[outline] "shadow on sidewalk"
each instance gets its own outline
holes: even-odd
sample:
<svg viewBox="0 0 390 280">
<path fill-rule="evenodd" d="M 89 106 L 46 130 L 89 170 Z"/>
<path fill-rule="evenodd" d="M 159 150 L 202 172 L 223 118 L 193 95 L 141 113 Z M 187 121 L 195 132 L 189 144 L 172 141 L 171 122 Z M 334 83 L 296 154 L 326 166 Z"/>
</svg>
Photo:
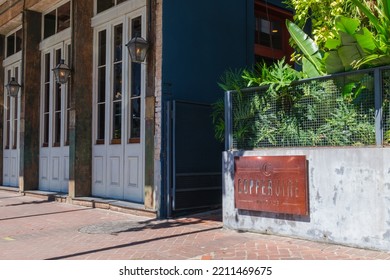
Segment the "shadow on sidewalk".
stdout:
<svg viewBox="0 0 390 280">
<path fill-rule="evenodd" d="M 84 209 L 80 209 L 74 210 L 62 211 L 47 213 L 36 214 L 30 215 L 21 216 L 5 218 L 0 218 L 0 221 L 10 220 L 14 219 L 18 219 L 34 217 L 41 216 L 51 215 L 60 214 L 71 212 L 77 212 L 79 211 L 92 210 L 88 208 Z"/>
<path fill-rule="evenodd" d="M 89 254 L 118 249 L 145 244 L 145 243 L 168 239 L 173 238 L 184 236 L 201 233 L 211 231 L 222 229 L 222 225 L 217 227 L 210 228 L 199 230 L 193 231 L 185 233 L 175 234 L 173 235 L 154 238 L 137 241 L 119 245 L 102 248 L 75 253 L 46 259 L 47 260 L 58 260 L 70 258 Z"/>
<path fill-rule="evenodd" d="M 19 206 L 26 205 L 37 204 L 41 204 L 45 203 L 52 202 L 55 200 L 53 199 L 47 199 L 49 200 L 45 200 L 26 202 L 16 203 L 12 204 L 0 205 L 0 207 L 6 207 Z"/>
</svg>

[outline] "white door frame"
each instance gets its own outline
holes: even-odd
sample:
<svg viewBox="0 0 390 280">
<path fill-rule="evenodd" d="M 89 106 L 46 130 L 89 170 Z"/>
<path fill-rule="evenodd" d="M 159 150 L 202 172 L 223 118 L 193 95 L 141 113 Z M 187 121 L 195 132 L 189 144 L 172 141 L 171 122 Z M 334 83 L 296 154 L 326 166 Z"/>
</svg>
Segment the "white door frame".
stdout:
<svg viewBox="0 0 390 280">
<path fill-rule="evenodd" d="M 52 70 L 58 63 L 60 59 L 65 59 L 66 63 L 69 63 L 70 39 L 65 39 L 62 37 L 57 36 L 60 42 L 53 44 L 53 39 L 48 43 L 41 43 L 41 97 L 40 124 L 39 187 L 40 190 L 68 193 L 69 171 L 69 147 L 66 141 L 68 114 L 68 83 L 60 85 L 55 82 L 54 74 Z M 46 91 L 48 91 L 48 97 L 49 101 L 46 105 Z M 59 97 L 56 97 L 57 91 L 61 91 Z M 47 134 L 44 134 L 47 126 Z M 60 130 L 56 133 L 55 129 Z M 49 62 L 45 60 L 49 58 Z"/>
<path fill-rule="evenodd" d="M 140 203 L 144 203 L 144 179 L 145 111 L 145 63 L 140 66 L 141 99 L 139 99 L 141 108 L 141 126 L 139 142 L 129 141 L 130 121 L 130 114 L 131 70 L 132 64 L 125 45 L 131 38 L 131 24 L 133 19 L 141 18 L 142 34 L 145 38 L 146 26 L 146 10 L 145 1 L 136 0 L 141 5 L 137 9 L 127 11 L 123 10 L 124 5 L 113 9 L 117 12 L 109 11 L 102 16 L 97 16 L 92 20 L 94 29 L 94 57 L 93 114 L 93 157 L 92 192 L 94 196 L 124 200 Z M 113 129 L 113 112 L 114 58 L 114 52 L 112 48 L 114 40 L 114 27 L 121 24 L 123 29 L 122 46 L 121 121 L 121 131 L 119 139 L 112 141 Z M 98 114 L 98 59 L 99 51 L 98 46 L 99 32 L 106 32 L 106 55 L 105 74 L 105 99 L 104 108 L 105 112 L 104 139 L 97 140 Z M 108 19 L 107 15 L 113 14 L 112 20 Z"/>
<path fill-rule="evenodd" d="M 9 97 L 6 88 L 4 88 L 4 110 L 3 149 L 3 185 L 7 186 L 18 187 L 19 185 L 20 153 L 20 127 L 21 105 L 21 91 L 19 90 L 17 97 Z M 21 51 L 3 61 L 4 73 L 4 83 L 8 83 L 11 79 L 11 77 L 15 77 L 16 81 L 20 84 L 22 79 L 21 74 Z"/>
</svg>

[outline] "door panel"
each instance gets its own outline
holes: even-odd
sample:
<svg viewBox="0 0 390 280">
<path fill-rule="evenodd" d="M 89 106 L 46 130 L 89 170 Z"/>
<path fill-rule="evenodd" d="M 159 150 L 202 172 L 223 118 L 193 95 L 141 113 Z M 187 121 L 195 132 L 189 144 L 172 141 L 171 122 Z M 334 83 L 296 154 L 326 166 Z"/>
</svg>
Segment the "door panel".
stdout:
<svg viewBox="0 0 390 280">
<path fill-rule="evenodd" d="M 69 108 L 68 104 L 69 100 L 68 95 L 68 84 L 58 84 L 55 79 L 52 69 L 59 63 L 61 59 L 65 59 L 65 63 L 68 63 L 70 51 L 70 43 L 62 42 L 47 49 L 42 52 L 42 82 L 41 105 L 41 140 L 40 157 L 39 190 L 51 191 L 64 193 L 68 193 L 69 171 L 69 165 L 68 126 L 68 117 Z"/>
<path fill-rule="evenodd" d="M 95 155 L 93 158 L 93 172 L 92 185 L 93 183 L 92 195 L 98 197 L 105 197 L 106 193 L 106 189 L 105 185 L 107 169 L 106 166 L 105 156 L 101 155 Z"/>
<path fill-rule="evenodd" d="M 135 35 L 142 35 L 141 31 L 146 32 L 140 27 L 145 25 L 145 10 L 141 9 L 123 17 L 114 19 L 103 24 L 95 29 L 95 64 L 94 110 L 93 114 L 94 124 L 93 165 L 92 194 L 96 196 L 140 203 L 144 202 L 143 185 L 144 111 L 145 65 L 136 64 L 131 62 L 127 49 L 123 46 Z"/>
<path fill-rule="evenodd" d="M 110 157 L 110 176 L 111 180 L 110 181 L 110 185 L 118 185 L 121 183 L 120 180 L 121 175 L 120 172 L 121 166 L 120 161 L 121 163 L 121 158 L 116 156 L 112 157 Z"/>
<path fill-rule="evenodd" d="M 136 202 L 143 202 L 143 188 L 141 184 L 142 180 L 141 181 L 142 175 L 142 170 L 141 165 L 142 159 L 140 155 L 136 156 L 132 155 L 133 156 L 128 156 L 125 165 L 125 185 L 124 196 L 127 200 L 131 199 Z"/>
</svg>

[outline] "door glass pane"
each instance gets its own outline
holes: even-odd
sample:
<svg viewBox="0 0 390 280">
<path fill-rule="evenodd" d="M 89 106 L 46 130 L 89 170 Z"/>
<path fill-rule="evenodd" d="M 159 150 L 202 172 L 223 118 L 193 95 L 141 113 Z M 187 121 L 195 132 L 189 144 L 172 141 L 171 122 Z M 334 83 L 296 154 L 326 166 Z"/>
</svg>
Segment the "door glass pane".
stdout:
<svg viewBox="0 0 390 280">
<path fill-rule="evenodd" d="M 60 146 L 61 136 L 61 115 L 62 99 L 61 84 L 55 82 L 54 87 L 54 119 L 53 130 L 54 146 Z M 60 61 L 62 56 L 61 53 L 61 49 L 57 49 L 59 50 L 56 50 L 55 61 L 55 65 L 57 65 Z"/>
<path fill-rule="evenodd" d="M 65 116 L 66 120 L 65 137 L 64 139 L 65 145 L 69 145 L 69 141 L 70 125 L 70 106 L 71 102 L 70 98 L 71 94 L 71 89 L 67 84 L 66 86 L 66 97 L 64 97 L 64 100 L 66 100 L 66 114 Z M 67 61 L 66 61 L 68 65 L 71 65 L 71 60 L 72 62 L 71 55 L 71 44 L 67 45 Z"/>
<path fill-rule="evenodd" d="M 115 0 L 99 0 L 95 1 L 97 2 L 97 13 L 99 13 L 108 9 L 114 6 L 115 4 Z"/>
<path fill-rule="evenodd" d="M 104 103 L 105 101 L 105 94 L 106 78 L 105 80 L 106 68 L 104 67 L 102 67 L 98 69 L 98 103 Z"/>
<path fill-rule="evenodd" d="M 131 85 L 130 90 L 131 90 L 129 103 L 130 105 L 129 126 L 130 124 L 129 133 L 129 143 L 138 143 L 141 135 L 141 73 L 141 64 L 131 62 Z M 138 17 L 132 20 L 131 31 L 132 37 L 141 36 L 142 27 L 141 24 L 141 17 Z"/>
<path fill-rule="evenodd" d="M 56 10 L 53 11 L 49 13 L 44 16 L 44 38 L 47 38 L 55 34 L 56 22 Z"/>
<path fill-rule="evenodd" d="M 122 63 L 118 63 L 114 65 L 114 89 L 113 87 L 114 97 L 113 96 L 114 101 L 116 101 L 121 100 L 122 96 Z"/>
<path fill-rule="evenodd" d="M 112 139 L 119 140 L 121 139 L 121 135 L 122 119 L 122 57 L 123 31 L 122 24 L 121 24 L 114 27 L 114 37 L 113 48 L 114 52 L 113 57 L 114 57 L 113 66 L 113 94 L 112 98 L 113 102 L 112 111 L 113 109 L 112 122 Z M 120 143 L 120 141 L 115 141 L 112 143 Z"/>
<path fill-rule="evenodd" d="M 98 110 L 97 115 L 98 113 L 97 120 L 98 124 L 97 131 L 97 144 L 102 144 L 104 143 L 105 135 L 105 105 L 104 103 L 102 104 L 98 104 Z"/>
<path fill-rule="evenodd" d="M 119 140 L 121 139 L 121 124 L 122 112 L 121 107 L 121 103 L 120 101 L 118 102 L 114 102 L 113 105 L 113 132 L 112 139 Z M 114 142 L 117 143 L 121 143 L 119 142 Z"/>
<path fill-rule="evenodd" d="M 13 123 L 12 127 L 13 131 L 13 141 L 12 148 L 15 149 L 17 148 L 18 130 L 18 105 L 17 107 L 18 102 L 18 98 L 17 96 L 13 98 Z"/>
<path fill-rule="evenodd" d="M 122 59 L 122 45 L 123 39 L 122 41 L 123 34 L 122 36 L 123 30 L 122 25 L 118 25 L 114 27 L 114 60 L 115 62 L 123 60 Z"/>
<path fill-rule="evenodd" d="M 13 142 L 12 147 L 13 149 L 17 149 L 18 135 L 18 101 L 19 97 L 17 96 L 13 98 Z M 19 81 L 19 77 L 18 72 L 19 74 L 19 69 L 17 66 L 14 71 L 15 71 L 15 77 L 16 81 Z"/>
<path fill-rule="evenodd" d="M 106 87 L 106 31 L 104 30 L 98 33 L 98 68 L 97 73 L 98 71 L 97 84 L 97 118 L 96 135 L 97 139 L 96 140 L 96 144 L 104 144 L 105 134 L 105 109 Z"/>
<path fill-rule="evenodd" d="M 10 110 L 10 96 L 7 95 L 6 100 L 7 98 L 6 105 L 6 123 L 5 138 L 5 149 L 9 149 L 10 145 Z"/>
<path fill-rule="evenodd" d="M 15 48 L 16 48 L 15 51 L 18 52 L 22 50 L 22 29 L 20 29 L 16 32 L 15 45 L 16 45 Z"/>
<path fill-rule="evenodd" d="M 70 2 L 67 2 L 67 3 L 58 8 L 57 15 L 57 32 L 59 32 L 65 29 L 70 27 Z"/>
<path fill-rule="evenodd" d="M 132 99 L 131 106 L 131 133 L 130 137 L 131 139 L 136 138 L 140 138 L 141 134 L 140 135 L 141 127 L 141 109 L 140 98 L 134 98 L 136 99 Z"/>
<path fill-rule="evenodd" d="M 131 75 L 131 97 L 139 97 L 141 94 L 141 64 L 132 62 Z"/>
<path fill-rule="evenodd" d="M 6 55 L 7 57 L 15 53 L 15 34 L 13 34 L 7 37 L 7 51 Z"/>
<path fill-rule="evenodd" d="M 131 30 L 132 37 L 141 36 L 142 34 L 142 30 L 141 17 L 137 17 L 137 18 L 132 19 Z"/>
<path fill-rule="evenodd" d="M 99 48 L 98 53 L 99 51 L 98 58 L 98 66 L 102 66 L 106 64 L 106 30 L 99 32 L 98 36 Z"/>
<path fill-rule="evenodd" d="M 114 66 L 113 97 L 113 132 L 112 139 L 120 139 L 121 137 L 121 132 L 122 114 L 122 110 L 121 108 L 122 104 L 121 99 L 122 101 L 122 63 L 118 63 Z"/>
<path fill-rule="evenodd" d="M 10 117 L 11 111 L 10 113 L 11 100 L 10 96 L 7 94 L 5 97 L 6 101 L 5 102 L 5 118 L 6 124 L 4 136 L 5 140 L 5 149 L 9 149 L 10 145 Z M 11 70 L 8 70 L 7 73 L 6 81 L 10 81 L 11 79 Z"/>
<path fill-rule="evenodd" d="M 45 55 L 44 61 L 45 69 L 44 68 L 45 78 L 44 85 L 43 102 L 44 106 L 43 111 L 43 144 L 42 142 L 43 147 L 48 147 L 49 139 L 49 119 L 50 111 L 49 113 L 50 107 L 50 55 L 49 53 Z"/>
</svg>

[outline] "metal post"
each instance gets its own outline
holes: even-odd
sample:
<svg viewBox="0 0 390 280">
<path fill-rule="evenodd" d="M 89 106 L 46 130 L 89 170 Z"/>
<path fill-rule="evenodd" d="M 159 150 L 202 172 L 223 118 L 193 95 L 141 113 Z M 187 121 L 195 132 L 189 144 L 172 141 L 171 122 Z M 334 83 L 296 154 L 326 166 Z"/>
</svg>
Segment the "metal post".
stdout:
<svg viewBox="0 0 390 280">
<path fill-rule="evenodd" d="M 233 130 L 232 111 L 232 92 L 228 90 L 225 94 L 225 150 L 227 151 L 232 149 L 233 147 Z"/>
<path fill-rule="evenodd" d="M 167 101 L 166 106 L 166 125 L 167 129 L 166 132 L 166 155 L 165 153 L 166 161 L 166 187 L 165 191 L 166 199 L 166 213 L 167 217 L 171 217 L 172 213 L 171 202 L 171 184 L 172 164 L 171 166 L 172 156 L 171 152 L 172 144 L 172 103 L 171 101 Z"/>
<path fill-rule="evenodd" d="M 381 70 L 377 68 L 374 71 L 374 83 L 375 105 L 375 129 L 376 145 L 378 146 L 382 146 L 383 142 L 383 130 L 382 119 L 383 115 L 382 102 L 382 95 L 383 91 L 382 86 L 381 80 L 382 82 L 382 70 Z"/>
</svg>

